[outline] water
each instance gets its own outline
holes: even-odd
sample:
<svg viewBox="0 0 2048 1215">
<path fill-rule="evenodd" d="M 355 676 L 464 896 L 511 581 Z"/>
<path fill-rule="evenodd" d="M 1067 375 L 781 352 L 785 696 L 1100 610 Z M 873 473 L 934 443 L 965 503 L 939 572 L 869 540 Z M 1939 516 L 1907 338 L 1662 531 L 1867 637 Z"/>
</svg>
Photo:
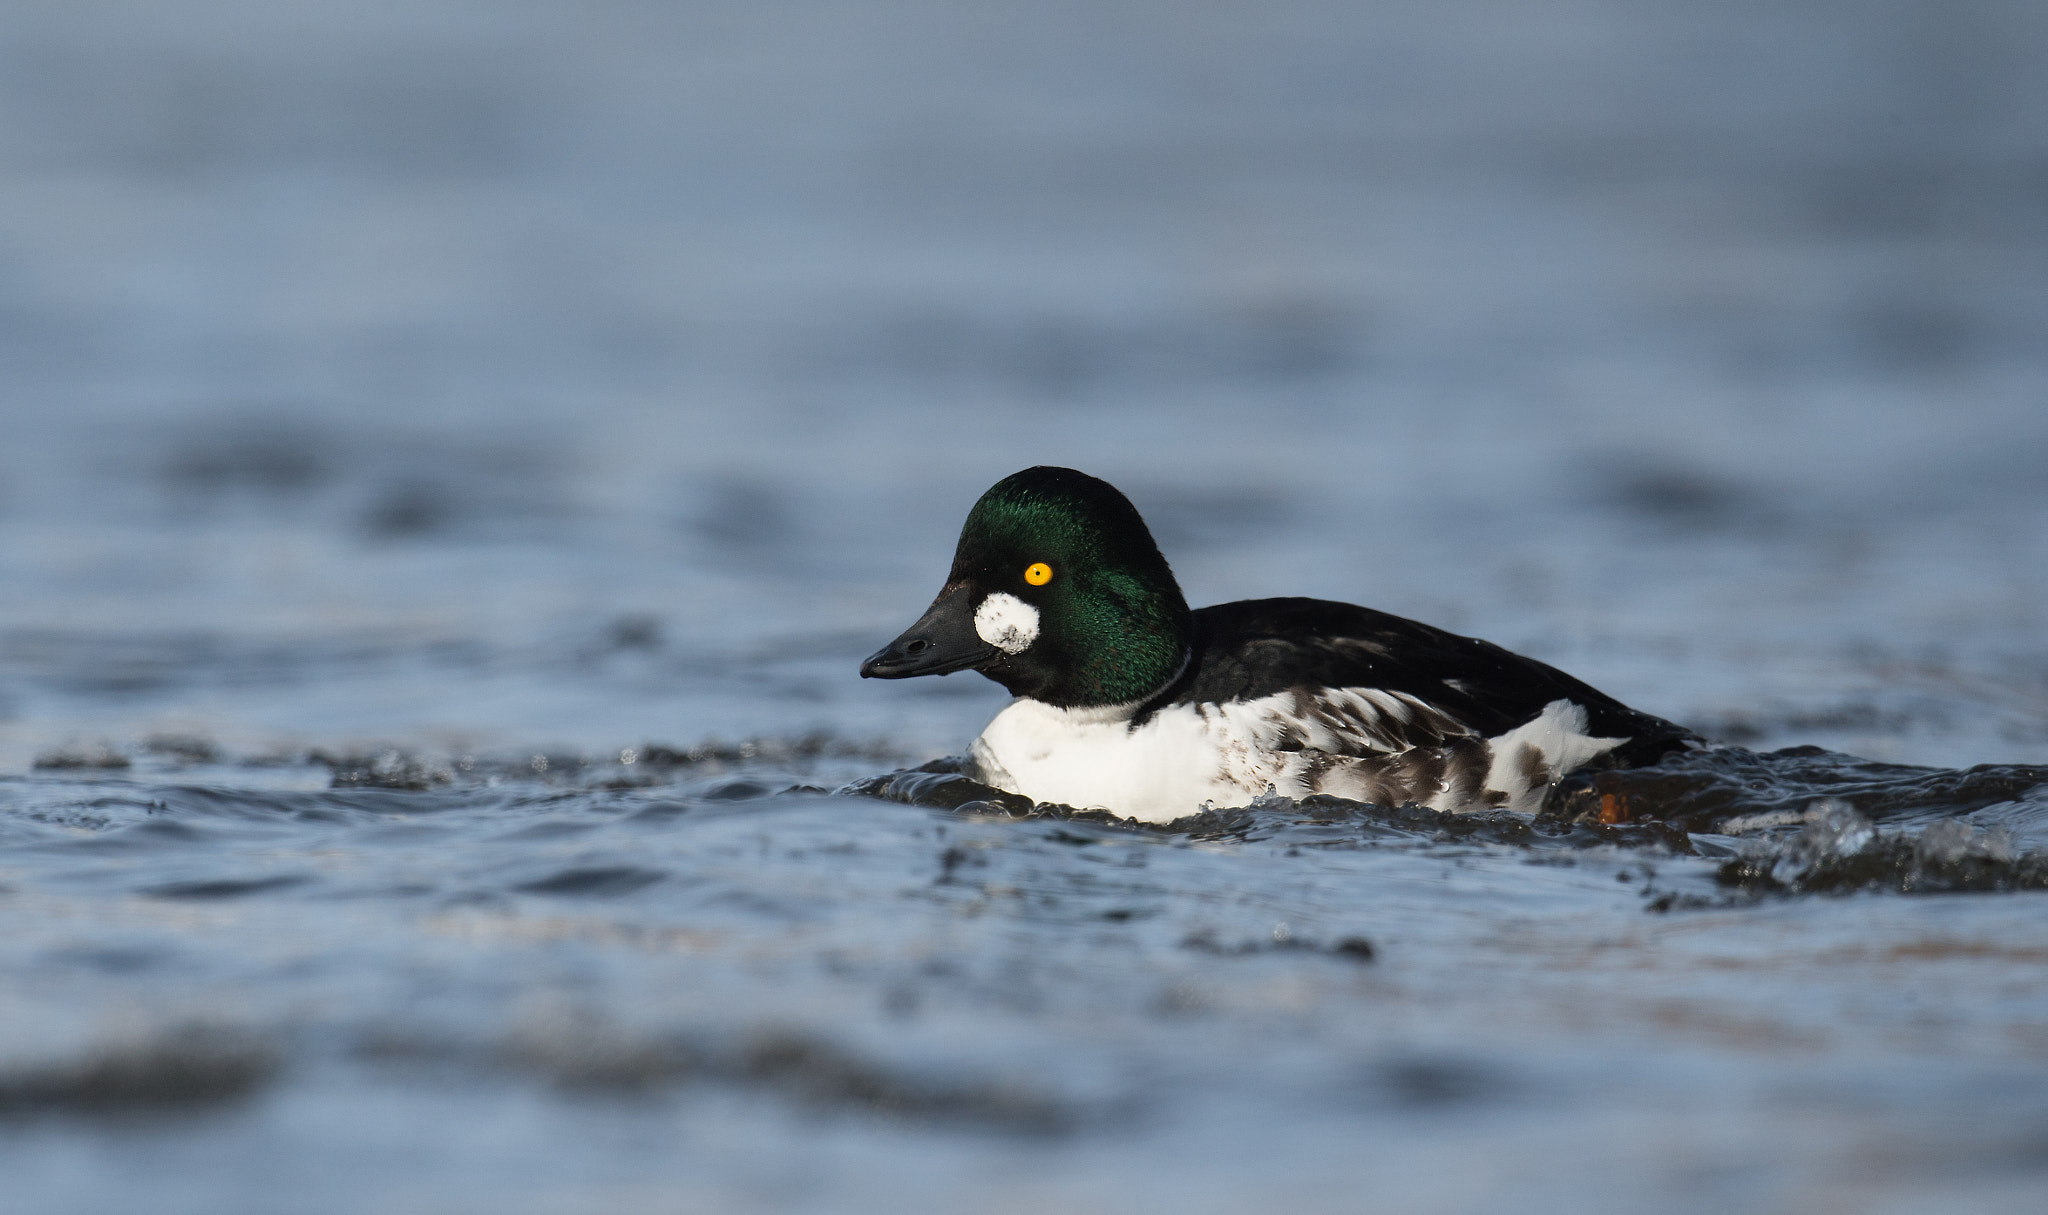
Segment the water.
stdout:
<svg viewBox="0 0 2048 1215">
<path fill-rule="evenodd" d="M 2048 763 L 2048 88 L 2040 5 L 1520 3 L 1449 19 L 1441 6 L 473 5 L 106 3 L 9 11 L 0 90 L 0 1178 L 23 1211 L 1238 1210 L 2015 1210 L 2048 1195 L 2048 798 L 2028 766 Z M 1280 804 L 1162 834 L 1056 814 L 1014 819 L 943 777 L 836 790 L 960 750 L 1002 701 L 976 677 L 863 683 L 856 664 L 929 602 L 968 504 L 994 479 L 1038 461 L 1079 466 L 1125 488 L 1153 523 L 1193 602 L 1296 593 L 1361 602 L 1496 640 L 1735 747 L 1698 766 L 1601 785 L 1633 822 L 1441 822 L 1388 809 Z"/>
</svg>

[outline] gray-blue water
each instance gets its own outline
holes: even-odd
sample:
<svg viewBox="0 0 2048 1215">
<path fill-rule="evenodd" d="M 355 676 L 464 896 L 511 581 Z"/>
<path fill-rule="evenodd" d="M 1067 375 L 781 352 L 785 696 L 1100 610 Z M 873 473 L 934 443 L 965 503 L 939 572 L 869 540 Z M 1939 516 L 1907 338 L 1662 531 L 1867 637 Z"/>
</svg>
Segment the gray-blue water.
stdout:
<svg viewBox="0 0 2048 1215">
<path fill-rule="evenodd" d="M 2030 0 L 1169 4 L 103 3 L 0 12 L 0 1207 L 27 1212 L 1233 1211 L 2039 1211 L 2048 1191 L 2048 792 L 2005 767 L 1992 797 L 1817 807 L 1681 833 L 1457 831 L 1371 811 L 1283 806 L 1179 836 L 1051 816 L 1009 820 L 833 791 L 965 747 L 1003 697 L 975 676 L 864 684 L 855 666 L 930 601 L 966 507 L 994 479 L 1040 461 L 1086 468 L 1131 494 L 1197 604 L 1284 593 L 1357 601 L 1495 640 L 1751 752 L 1809 744 L 1896 765 L 2048 764 L 2048 9 Z"/>
</svg>

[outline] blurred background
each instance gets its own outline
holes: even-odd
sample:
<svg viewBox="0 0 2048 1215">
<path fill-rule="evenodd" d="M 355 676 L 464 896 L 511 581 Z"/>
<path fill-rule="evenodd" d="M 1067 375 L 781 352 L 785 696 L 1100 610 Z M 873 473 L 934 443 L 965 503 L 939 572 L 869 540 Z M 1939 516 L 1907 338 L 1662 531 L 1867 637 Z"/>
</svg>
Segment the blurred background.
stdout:
<svg viewBox="0 0 2048 1215">
<path fill-rule="evenodd" d="M 1642 707 L 1757 748 L 1810 741 L 1881 758 L 1946 764 L 2048 758 L 2048 8 L 2032 0 L 1515 0 L 1511 2 L 645 3 L 17 0 L 0 46 L 0 771 L 58 753 L 125 753 L 197 738 L 243 757 L 386 743 L 427 751 L 585 749 L 825 732 L 913 757 L 960 749 L 1002 697 L 967 678 L 862 685 L 856 662 L 914 618 L 939 585 L 964 511 L 994 479 L 1035 462 L 1070 464 L 1113 480 L 1144 509 L 1196 603 L 1291 592 L 1358 601 L 1489 638 L 1562 665 Z"/>
<path fill-rule="evenodd" d="M 2038 0 L 1096 0 L 1078 1 L 0 0 L 0 1206 L 47 1212 L 1031 1211 L 1412 1212 L 2039 1211 L 2048 1145 L 2048 950 L 2040 894 L 1746 898 L 1717 883 L 1724 857 L 1799 837 L 1751 866 L 1796 882 L 1819 849 L 1890 848 L 1894 890 L 1937 858 L 2008 886 L 2042 874 L 2048 787 L 1923 806 L 1924 836 L 1761 815 L 1752 839 L 1444 834 L 1396 816 L 1304 825 L 1279 808 L 1236 843 L 954 814 L 819 790 L 966 746 L 1004 697 L 979 677 L 863 683 L 856 667 L 930 602 L 968 507 L 997 478 L 1041 461 L 1079 467 L 1123 487 L 1149 519 L 1195 604 L 1292 593 L 1360 602 L 1501 642 L 1725 742 L 1943 765 L 2048 761 L 2048 5 Z"/>
</svg>

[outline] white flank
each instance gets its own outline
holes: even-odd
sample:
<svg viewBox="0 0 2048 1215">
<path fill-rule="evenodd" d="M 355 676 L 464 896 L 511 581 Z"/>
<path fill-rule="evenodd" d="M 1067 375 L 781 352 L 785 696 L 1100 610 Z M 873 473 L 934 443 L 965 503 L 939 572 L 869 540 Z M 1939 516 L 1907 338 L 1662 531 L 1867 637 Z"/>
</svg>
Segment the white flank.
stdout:
<svg viewBox="0 0 2048 1215">
<path fill-rule="evenodd" d="M 1143 821 L 1164 822 L 1195 812 L 1205 801 L 1220 809 L 1248 805 L 1272 786 L 1281 796 L 1298 797 L 1317 790 L 1345 796 L 1367 797 L 1371 768 L 1398 760 L 1409 745 L 1389 726 L 1431 712 L 1425 704 L 1399 693 L 1357 688 L 1320 690 L 1313 717 L 1304 714 L 1294 693 L 1223 704 L 1185 705 L 1159 710 L 1134 729 L 1128 724 L 1135 706 L 1066 711 L 1031 699 L 1017 699 L 993 719 L 971 748 L 982 781 L 1045 802 L 1100 808 Z M 1552 781 L 1626 740 L 1589 736 L 1584 707 L 1560 698 L 1534 719 L 1489 741 L 1490 760 L 1485 787 L 1505 795 L 1508 808 L 1527 813 L 1539 808 L 1546 783 L 1531 783 L 1527 774 L 1531 748 Z M 1448 784 L 1425 803 L 1448 812 L 1487 809 L 1486 801 L 1461 801 Z M 1307 750 L 1279 750 L 1283 737 Z M 1350 756 L 1331 764 L 1330 755 Z"/>
<path fill-rule="evenodd" d="M 1531 814 L 1540 807 L 1544 784 L 1531 785 L 1522 773 L 1523 748 L 1533 748 L 1540 756 L 1551 783 L 1627 739 L 1589 736 L 1585 707 L 1563 698 L 1550 702 L 1537 717 L 1488 741 L 1492 753 L 1486 788 L 1508 794 L 1508 809 Z"/>
<path fill-rule="evenodd" d="M 983 641 L 1010 654 L 1017 654 L 1029 647 L 1037 638 L 1039 626 L 1039 612 L 1035 607 L 1007 593 L 997 592 L 987 596 L 976 610 L 974 618 L 976 632 Z"/>
<path fill-rule="evenodd" d="M 1406 696 L 1377 689 L 1327 689 L 1315 699 L 1322 713 L 1314 719 L 1302 716 L 1293 692 L 1239 702 L 1176 706 L 1155 712 L 1135 730 L 1128 725 L 1137 705 L 1063 710 L 1031 699 L 1017 699 L 991 722 L 971 748 L 983 782 L 1042 801 L 1109 810 L 1140 821 L 1165 822 L 1195 812 L 1205 801 L 1219 808 L 1246 806 L 1272 786 L 1283 796 L 1297 797 L 1313 791 L 1307 780 L 1319 752 L 1388 757 L 1407 748 L 1381 725 L 1384 717 L 1406 722 L 1426 707 Z M 1309 750 L 1279 751 L 1283 737 L 1292 737 Z M 1342 792 L 1342 773 L 1320 775 Z"/>
</svg>

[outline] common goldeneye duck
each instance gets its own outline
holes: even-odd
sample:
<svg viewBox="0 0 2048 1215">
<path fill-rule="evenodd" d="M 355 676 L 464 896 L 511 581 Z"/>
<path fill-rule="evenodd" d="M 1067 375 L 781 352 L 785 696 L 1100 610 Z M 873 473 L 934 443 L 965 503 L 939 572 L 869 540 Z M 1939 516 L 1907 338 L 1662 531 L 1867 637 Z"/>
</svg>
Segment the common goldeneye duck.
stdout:
<svg viewBox="0 0 2048 1215">
<path fill-rule="evenodd" d="M 1286 797 L 1322 793 L 1389 806 L 1415 801 L 1440 810 L 1538 810 L 1548 787 L 1576 768 L 1638 766 L 1699 744 L 1689 731 L 1623 705 L 1569 675 L 1486 642 L 1366 608 L 1304 597 L 1240 601 L 1192 611 L 1138 511 L 1110 484 L 1070 469 L 1040 466 L 1009 476 L 984 493 L 965 521 L 947 583 L 922 619 L 862 665 L 862 677 L 901 678 L 976 669 L 1015 695 L 973 744 L 971 777 L 1038 801 L 1104 809 L 1139 821 L 1168 822 L 1202 806 L 1244 806 L 1271 787 Z"/>
</svg>

